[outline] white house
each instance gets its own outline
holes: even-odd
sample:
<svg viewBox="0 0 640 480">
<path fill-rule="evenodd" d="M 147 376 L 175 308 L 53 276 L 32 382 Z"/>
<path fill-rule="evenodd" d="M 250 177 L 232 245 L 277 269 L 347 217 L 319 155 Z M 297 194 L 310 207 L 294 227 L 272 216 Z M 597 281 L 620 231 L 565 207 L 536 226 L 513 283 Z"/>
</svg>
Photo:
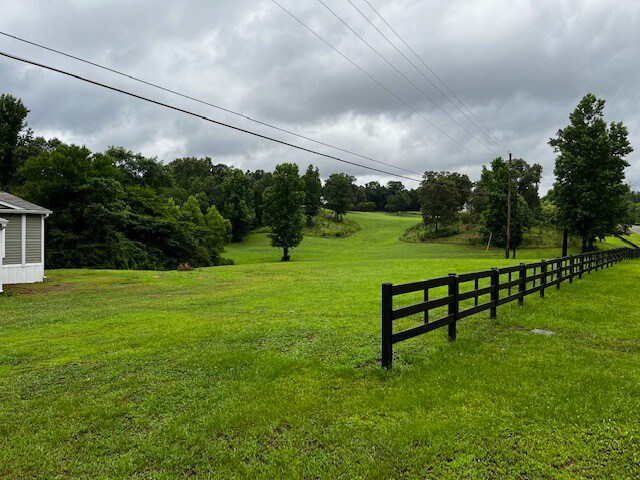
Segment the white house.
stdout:
<svg viewBox="0 0 640 480">
<path fill-rule="evenodd" d="M 0 256 L 0 292 L 3 284 L 28 283 L 42 282 L 44 278 L 44 245 L 45 219 L 53 212 L 49 210 L 24 200 L 5 192 L 0 192 L 0 217 L 4 220 L 0 225 L 2 232 L 0 236 Z"/>
</svg>

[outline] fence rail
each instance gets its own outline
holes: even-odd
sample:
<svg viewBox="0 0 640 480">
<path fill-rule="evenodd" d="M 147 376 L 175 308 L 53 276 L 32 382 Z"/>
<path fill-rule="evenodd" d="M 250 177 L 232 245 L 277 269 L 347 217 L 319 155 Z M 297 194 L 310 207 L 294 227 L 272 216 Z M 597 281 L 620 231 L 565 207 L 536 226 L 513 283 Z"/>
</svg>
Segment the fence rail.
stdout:
<svg viewBox="0 0 640 480">
<path fill-rule="evenodd" d="M 554 286 L 558 289 L 563 281 L 573 282 L 576 277 L 580 279 L 586 273 L 611 266 L 619 261 L 640 257 L 640 251 L 628 248 L 621 248 L 612 250 L 585 253 L 531 263 L 492 269 L 478 272 L 459 274 L 452 273 L 447 276 L 409 283 L 399 284 L 383 283 L 382 288 L 382 367 L 391 369 L 394 344 L 423 334 L 447 325 L 449 340 L 456 340 L 457 321 L 490 309 L 490 318 L 496 318 L 498 306 L 517 300 L 522 305 L 525 297 L 537 292 L 544 298 L 545 290 Z M 394 333 L 394 321 L 419 314 L 423 315 L 420 324 Z M 394 308 L 394 297 L 422 293 L 419 302 Z"/>
</svg>

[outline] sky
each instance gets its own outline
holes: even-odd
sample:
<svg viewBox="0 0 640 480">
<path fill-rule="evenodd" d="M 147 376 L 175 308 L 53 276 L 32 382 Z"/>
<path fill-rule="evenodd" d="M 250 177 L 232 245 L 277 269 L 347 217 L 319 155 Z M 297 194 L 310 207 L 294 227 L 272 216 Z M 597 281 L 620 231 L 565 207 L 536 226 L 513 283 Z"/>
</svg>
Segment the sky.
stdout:
<svg viewBox="0 0 640 480">
<path fill-rule="evenodd" d="M 399 180 L 414 189 L 425 170 L 458 171 L 477 181 L 482 167 L 498 156 L 520 158 L 543 165 L 542 195 L 552 186 L 555 154 L 547 141 L 569 123 L 569 114 L 587 92 L 606 100 L 605 120 L 624 122 L 635 150 L 628 158 L 627 180 L 635 190 L 640 189 L 640 4 L 635 0 L 518 1 L 478 0 L 282 0 L 150 1 L 82 0 L 68 1 L 0 0 L 0 31 L 84 59 L 217 106 L 221 109 L 179 96 L 0 34 L 0 52 L 31 60 L 232 125 L 379 170 L 375 171 L 284 146 L 9 58 L 0 57 L 0 92 L 19 97 L 30 111 L 27 121 L 35 134 L 85 146 L 96 152 L 115 144 L 167 163 L 178 157 L 202 156 L 246 170 L 271 170 L 282 162 L 296 162 L 303 171 L 310 164 L 318 166 L 323 179 L 337 171 L 354 175 L 359 182 Z M 340 148 L 336 149 L 260 124 L 255 120 Z"/>
</svg>

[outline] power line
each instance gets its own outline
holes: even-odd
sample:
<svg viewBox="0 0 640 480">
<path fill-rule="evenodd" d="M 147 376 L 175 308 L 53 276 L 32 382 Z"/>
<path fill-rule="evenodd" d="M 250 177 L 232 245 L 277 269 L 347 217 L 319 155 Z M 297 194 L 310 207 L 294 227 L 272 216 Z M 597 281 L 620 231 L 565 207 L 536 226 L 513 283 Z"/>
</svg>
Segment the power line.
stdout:
<svg viewBox="0 0 640 480">
<path fill-rule="evenodd" d="M 5 36 L 58 54 L 93 66 L 127 78 L 143 84 L 217 109 L 243 118 L 253 122 L 315 143 L 368 160 L 375 163 L 416 175 L 421 175 L 420 173 L 377 160 L 368 156 L 364 155 L 314 139 L 254 118 L 233 110 L 202 100 L 159 85 L 136 77 L 126 73 L 62 51 L 31 41 L 0 31 L 0 34 Z"/>
<path fill-rule="evenodd" d="M 362 10 L 355 5 L 352 0 L 347 0 L 353 7 L 378 33 L 409 63 L 428 83 L 434 87 L 439 94 L 453 105 L 466 119 L 484 135 L 488 137 L 493 142 L 500 146 L 502 146 L 493 137 L 491 132 L 487 133 L 482 127 L 482 124 L 479 125 L 466 113 L 445 93 L 430 78 L 410 59 L 389 39 L 387 35 L 383 32 L 366 16 Z M 440 109 L 444 111 L 440 106 L 436 104 Z M 446 114 L 451 118 L 449 114 L 445 111 Z M 491 150 L 493 153 L 497 153 L 495 151 Z"/>
<path fill-rule="evenodd" d="M 219 121 L 210 118 L 179 107 L 155 100 L 115 87 L 92 80 L 64 70 L 23 58 L 0 51 L 0 55 L 17 61 L 58 73 L 97 86 L 163 107 L 189 115 L 211 123 L 215 124 L 273 142 L 309 153 L 373 171 L 395 177 L 422 183 L 424 181 L 418 179 L 386 171 L 340 158 L 335 156 L 316 151 L 239 127 Z M 495 196 L 495 194 L 476 192 L 479 196 Z M 432 182 L 437 185 L 450 188 L 459 189 L 453 186 Z"/>
<path fill-rule="evenodd" d="M 406 106 L 423 119 L 423 120 L 459 146 L 463 149 L 482 162 L 484 160 L 467 147 L 448 134 L 432 122 L 423 114 L 417 110 L 398 95 L 384 85 L 363 68 L 344 54 L 325 39 L 277 1 L 278 0 L 271 0 L 275 4 L 311 33 L 359 70 L 380 87 Z"/>
<path fill-rule="evenodd" d="M 355 35 L 388 65 L 424 97 L 451 119 L 451 120 L 485 148 L 494 154 L 500 155 L 492 149 L 461 124 L 434 100 L 428 95 L 383 55 L 357 32 L 342 18 L 322 0 L 317 0 L 321 4 L 343 24 L 348 29 Z"/>
<path fill-rule="evenodd" d="M 0 51 L 0 55 L 15 60 L 55 72 L 110 90 L 160 106 L 174 110 L 206 121 L 215 124 L 283 145 L 316 155 L 387 175 L 412 181 L 421 182 L 421 180 L 383 170 L 347 160 L 300 146 L 239 127 L 216 120 L 190 111 L 185 109 L 155 100 L 115 87 L 82 77 L 73 73 L 16 56 Z"/>
<path fill-rule="evenodd" d="M 415 52 L 402 37 L 385 19 L 368 0 L 364 0 L 367 4 L 385 24 L 407 48 L 447 90 L 479 123 L 479 124 L 483 126 L 491 137 L 508 152 L 511 152 L 510 148 L 503 143 L 476 115 L 447 85 L 435 72 L 422 58 L 422 57 Z"/>
</svg>

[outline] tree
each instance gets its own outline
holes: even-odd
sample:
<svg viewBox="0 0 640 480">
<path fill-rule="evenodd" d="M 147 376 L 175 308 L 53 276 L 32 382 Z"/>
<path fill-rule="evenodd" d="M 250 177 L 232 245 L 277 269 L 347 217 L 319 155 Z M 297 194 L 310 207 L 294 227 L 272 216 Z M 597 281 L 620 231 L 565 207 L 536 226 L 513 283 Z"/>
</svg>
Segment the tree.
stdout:
<svg viewBox="0 0 640 480">
<path fill-rule="evenodd" d="M 342 220 L 342 216 L 352 207 L 355 199 L 353 188 L 353 184 L 355 181 L 355 177 L 342 173 L 334 173 L 329 176 L 325 183 L 323 191 L 323 195 L 328 207 L 334 211 L 337 220 Z"/>
<path fill-rule="evenodd" d="M 201 210 L 200 205 L 197 200 L 195 196 L 191 195 L 187 200 L 182 206 L 180 210 L 180 216 L 186 221 L 192 223 L 197 226 L 204 226 L 205 222 L 204 216 Z"/>
<path fill-rule="evenodd" d="M 217 258 L 224 249 L 224 246 L 230 242 L 231 238 L 232 227 L 230 221 L 222 217 L 215 205 L 212 205 L 208 210 L 205 216 L 205 224 L 208 230 L 207 242 L 207 246 L 211 252 L 217 252 Z"/>
<path fill-rule="evenodd" d="M 172 178 L 171 174 L 164 166 L 161 162 L 154 158 L 146 158 L 140 154 L 136 154 L 122 147 L 111 146 L 106 150 L 105 154 L 113 159 L 121 174 L 121 183 L 125 186 L 132 185 L 152 188 L 157 191 L 162 188 L 168 188 L 172 186 Z"/>
<path fill-rule="evenodd" d="M 411 196 L 407 190 L 403 190 L 396 193 L 389 195 L 385 208 L 386 212 L 397 212 L 406 211 L 410 209 L 412 202 Z"/>
<path fill-rule="evenodd" d="M 385 209 L 388 212 L 394 212 L 407 211 L 410 207 L 412 203 L 412 199 L 411 196 L 401 181 L 389 181 L 387 184 L 386 189 L 388 193 Z"/>
<path fill-rule="evenodd" d="M 83 267 L 106 268 L 130 268 L 125 259 L 128 247 L 136 248 L 128 244 L 121 233 L 126 223 L 124 191 L 117 180 L 118 172 L 111 159 L 103 155 L 91 153 L 86 147 L 61 144 L 51 151 L 44 151 L 26 161 L 19 172 L 26 182 L 18 189 L 18 194 L 28 200 L 46 206 L 55 212 L 48 221 L 49 234 L 45 237 L 46 245 L 47 264 L 53 268 Z"/>
<path fill-rule="evenodd" d="M 512 180 L 516 193 L 521 195 L 526 202 L 529 209 L 532 213 L 536 213 L 540 210 L 539 186 L 542 175 L 542 166 L 538 164 L 529 165 L 526 161 L 520 158 L 514 158 L 512 161 Z"/>
<path fill-rule="evenodd" d="M 232 237 L 233 241 L 240 241 L 251 229 L 255 220 L 253 181 L 250 177 L 246 175 L 240 170 L 235 169 L 226 176 L 221 185 L 222 197 L 223 198 L 220 210 L 223 216 L 231 221 L 232 227 Z"/>
<path fill-rule="evenodd" d="M 462 210 L 470 195 L 472 184 L 467 175 L 455 173 L 427 171 L 424 175 L 419 191 L 422 215 L 425 225 L 434 225 L 436 233 L 440 225 L 447 225 L 453 223 L 457 218 L 458 211 Z"/>
<path fill-rule="evenodd" d="M 307 218 L 307 225 L 311 225 L 313 217 L 317 216 L 320 210 L 322 197 L 322 183 L 320 177 L 318 168 L 311 165 L 309 165 L 303 177 L 305 194 L 304 205 L 305 214 Z"/>
<path fill-rule="evenodd" d="M 18 146 L 21 133 L 27 126 L 25 119 L 29 112 L 20 99 L 3 93 L 0 97 L 0 189 L 8 189 L 8 186 L 13 182 L 18 166 L 14 161 L 14 149 Z"/>
<path fill-rule="evenodd" d="M 299 177 L 297 164 L 285 163 L 277 166 L 274 172 L 272 185 L 266 188 L 263 194 L 265 223 L 271 228 L 270 238 L 272 246 L 282 248 L 283 252 L 282 262 L 290 260 L 289 250 L 299 245 L 303 238 L 303 203 L 305 198 L 304 181 Z"/>
<path fill-rule="evenodd" d="M 76 268 L 80 267 L 141 269 L 175 268 L 178 263 L 187 262 L 195 266 L 206 266 L 221 263 L 220 254 L 230 229 L 229 222 L 209 212 L 204 216 L 196 195 L 190 196 L 181 209 L 173 201 L 167 202 L 152 187 L 144 186 L 146 175 L 125 175 L 130 169 L 123 171 L 116 158 L 109 154 L 92 153 L 84 147 L 60 144 L 52 150 L 44 149 L 37 155 L 28 159 L 18 173 L 25 181 L 17 192 L 26 199 L 47 206 L 56 212 L 48 219 L 47 249 L 47 264 L 52 268 Z M 155 171 L 156 167 L 148 162 L 142 162 L 151 168 L 144 171 Z"/>
<path fill-rule="evenodd" d="M 386 187 L 382 186 L 379 182 L 373 181 L 365 184 L 364 188 L 365 192 L 366 201 L 370 202 L 374 202 L 377 210 L 382 210 L 386 207 L 387 199 L 389 193 Z"/>
<path fill-rule="evenodd" d="M 634 150 L 628 140 L 628 129 L 620 122 L 607 125 L 603 117 L 605 101 L 590 93 L 583 97 L 576 108 L 570 115 L 570 124 L 563 129 L 558 130 L 556 137 L 550 139 L 549 144 L 558 155 L 556 159 L 554 172 L 556 176 L 555 191 L 555 201 L 558 208 L 558 217 L 562 225 L 582 237 L 582 252 L 587 251 L 596 239 L 615 232 L 618 224 L 624 219 L 626 210 L 625 195 L 628 189 L 624 184 L 624 168 L 629 165 L 623 158 Z"/>
<path fill-rule="evenodd" d="M 493 244 L 500 246 L 506 246 L 507 204 L 509 169 L 509 163 L 500 157 L 491 161 L 491 168 L 483 167 L 480 182 L 485 198 L 486 205 L 482 214 L 483 226 L 481 230 L 485 241 L 491 240 Z M 529 206 L 523 195 L 519 193 L 518 177 L 516 168 L 513 162 L 511 168 L 512 194 L 510 245 L 513 249 L 515 255 L 516 248 L 521 245 L 525 233 L 531 222 L 531 216 Z"/>
<path fill-rule="evenodd" d="M 406 190 L 404 185 L 402 182 L 398 181 L 389 181 L 386 186 L 387 190 L 389 193 L 389 195 L 393 195 L 401 192 Z"/>
<path fill-rule="evenodd" d="M 263 193 L 266 188 L 272 184 L 273 180 L 271 172 L 266 172 L 260 169 L 250 173 L 246 172 L 253 180 L 255 215 L 255 226 L 264 226 L 263 213 Z"/>
<path fill-rule="evenodd" d="M 541 179 L 542 171 L 542 166 L 538 164 L 529 165 L 525 160 L 518 158 L 512 159 L 511 176 L 512 186 L 515 193 L 522 195 L 526 202 L 529 210 L 537 213 L 540 209 L 540 200 L 538 190 Z M 481 215 L 487 207 L 487 185 L 485 185 L 482 176 L 474 185 L 471 195 L 468 201 L 468 206 L 471 212 L 477 215 Z"/>
<path fill-rule="evenodd" d="M 29 158 L 34 157 L 43 152 L 51 152 L 62 143 L 58 138 L 46 139 L 42 136 L 34 137 L 28 129 L 24 135 L 20 135 L 16 146 L 13 151 L 13 164 L 16 169 L 12 182 L 13 186 L 17 187 L 23 183 L 24 179 L 20 176 L 19 171 Z"/>
<path fill-rule="evenodd" d="M 188 157 L 178 158 L 171 162 L 168 166 L 178 186 L 190 191 L 193 186 L 194 182 L 201 183 L 208 177 L 212 176 L 214 167 L 212 160 L 208 157 L 202 158 Z"/>
</svg>

